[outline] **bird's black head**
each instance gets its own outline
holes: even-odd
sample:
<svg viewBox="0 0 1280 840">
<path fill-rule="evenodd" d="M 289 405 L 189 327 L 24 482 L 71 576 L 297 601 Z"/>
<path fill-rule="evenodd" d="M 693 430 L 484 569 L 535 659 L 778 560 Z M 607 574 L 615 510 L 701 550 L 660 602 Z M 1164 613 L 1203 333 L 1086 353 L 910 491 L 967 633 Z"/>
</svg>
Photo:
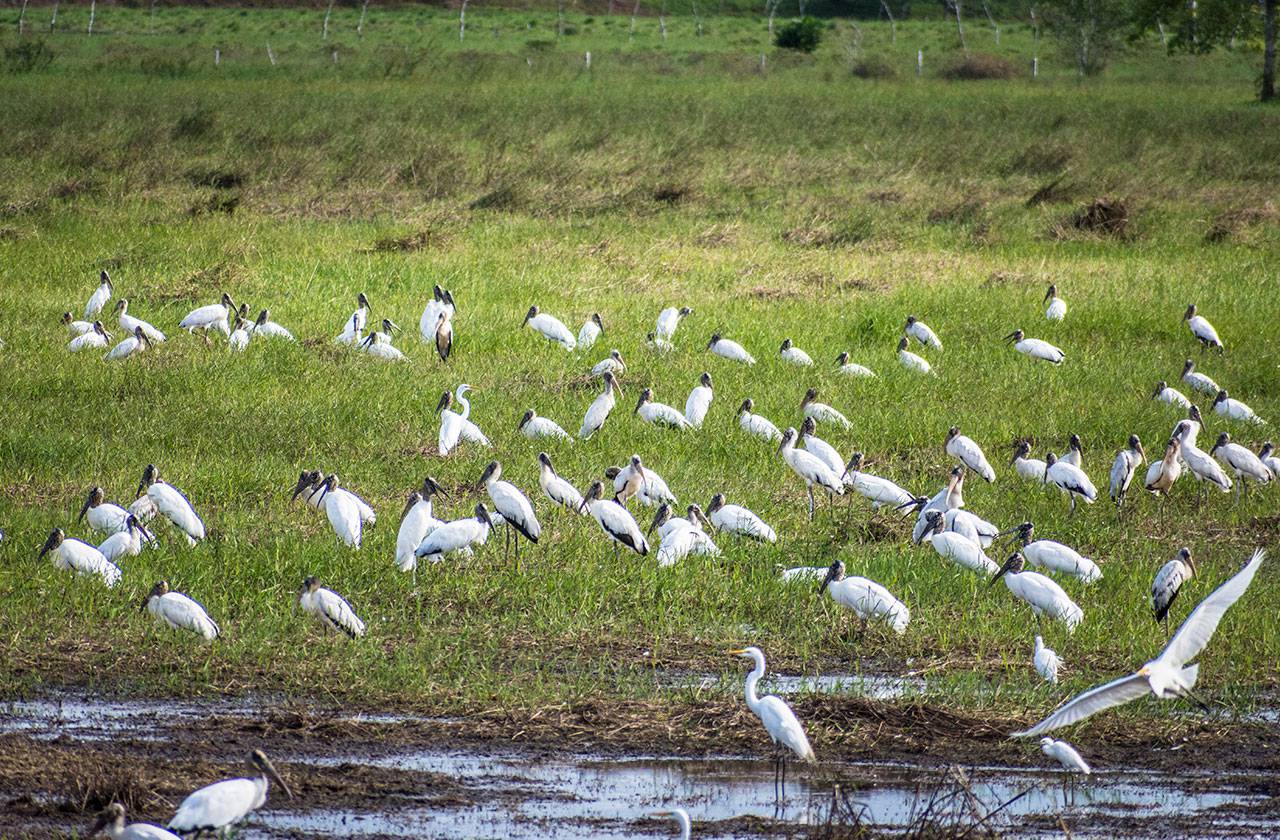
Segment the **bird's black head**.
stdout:
<svg viewBox="0 0 1280 840">
<path fill-rule="evenodd" d="M 528 423 L 534 419 L 535 415 L 534 410 L 530 408 L 526 410 L 518 424 L 518 430 L 523 430 Z"/>
<path fill-rule="evenodd" d="M 713 388 L 713 384 L 711 374 L 705 371 L 700 375 L 700 384 L 705 387 L 709 388 Z"/>
<path fill-rule="evenodd" d="M 830 564 L 826 575 L 818 590 L 819 595 L 823 594 L 827 588 L 831 583 L 838 582 L 844 579 L 845 575 L 845 566 L 843 561 L 837 559 Z"/>
</svg>

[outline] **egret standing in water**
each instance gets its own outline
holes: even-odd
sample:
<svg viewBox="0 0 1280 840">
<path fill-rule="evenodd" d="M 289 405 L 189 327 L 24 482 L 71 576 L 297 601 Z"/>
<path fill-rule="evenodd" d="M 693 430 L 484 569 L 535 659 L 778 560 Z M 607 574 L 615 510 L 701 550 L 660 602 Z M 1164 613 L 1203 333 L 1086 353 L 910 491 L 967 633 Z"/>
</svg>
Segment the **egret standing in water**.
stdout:
<svg viewBox="0 0 1280 840">
<path fill-rule="evenodd" d="M 676 822 L 680 832 L 680 840 L 690 840 L 692 827 L 689 814 L 682 807 L 669 810 L 660 810 L 651 812 L 650 816 L 657 817 L 663 817 L 672 819 Z"/>
<path fill-rule="evenodd" d="M 794 753 L 799 760 L 811 763 L 817 760 L 799 719 L 783 699 L 770 694 L 763 697 L 756 694 L 756 686 L 764 675 L 764 652 L 757 647 L 729 651 L 729 655 L 751 660 L 756 665 L 749 674 L 743 691 L 747 701 L 747 707 L 759 718 L 774 745 L 775 793 L 780 801 L 787 796 L 787 752 Z"/>
<path fill-rule="evenodd" d="M 168 828 L 181 834 L 220 833 L 229 835 L 231 828 L 242 821 L 266 802 L 270 782 L 276 782 L 291 799 L 293 794 L 264 753 L 254 749 L 249 758 L 249 766 L 253 776 L 222 781 L 199 789 L 186 797 L 169 823 Z"/>
</svg>

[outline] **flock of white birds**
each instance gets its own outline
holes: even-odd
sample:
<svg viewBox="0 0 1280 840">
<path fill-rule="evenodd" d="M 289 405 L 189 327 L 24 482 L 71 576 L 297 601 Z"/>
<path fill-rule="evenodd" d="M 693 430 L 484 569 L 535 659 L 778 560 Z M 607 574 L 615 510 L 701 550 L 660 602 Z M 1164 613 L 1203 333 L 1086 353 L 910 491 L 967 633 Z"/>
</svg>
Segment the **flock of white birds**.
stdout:
<svg viewBox="0 0 1280 840">
<path fill-rule="evenodd" d="M 941 443 L 956 463 L 945 485 L 930 497 L 864 470 L 862 452 L 847 458 L 816 434 L 819 424 L 848 429 L 849 419 L 809 388 L 800 405 L 802 425 L 781 429 L 744 400 L 736 415 L 745 436 L 777 445 L 778 456 L 806 489 L 811 520 L 818 499 L 856 493 L 876 508 L 915 518 L 911 543 L 927 543 L 945 561 L 1004 584 L 1037 618 L 1060 622 L 1069 634 L 1084 620 L 1084 613 L 1053 575 L 1087 585 L 1103 576 L 1098 564 L 1063 543 L 1037 537 L 1030 521 L 1004 530 L 965 508 L 963 485 L 968 472 L 993 483 L 998 475 L 979 444 L 952 426 Z M 539 490 L 556 508 L 591 517 L 613 551 L 647 556 L 656 531 L 658 566 L 669 566 L 692 554 L 717 555 L 716 534 L 774 543 L 779 536 L 762 517 L 716 492 L 706 510 L 692 503 L 676 516 L 677 500 L 666 482 L 636 454 L 582 491 L 556 471 L 549 454 L 540 453 Z M 91 488 L 78 517 L 105 539 L 97 545 L 52 530 L 42 550 L 58 568 L 97 578 L 114 588 L 124 575 L 118 561 L 138 554 L 157 539 L 148 526 L 159 516 L 167 519 L 192 546 L 205 538 L 205 527 L 190 500 L 149 465 L 128 507 L 109 502 L 101 487 Z M 502 465 L 494 459 L 479 478 L 491 504 L 477 504 L 468 517 L 437 519 L 432 502 L 447 493 L 431 476 L 408 496 L 397 532 L 395 563 L 400 571 L 415 574 L 419 562 L 469 556 L 501 527 L 519 562 L 520 542 L 538 543 L 542 528 L 530 496 L 502 477 Z M 1208 641 L 1228 607 L 1244 594 L 1264 557 L 1261 550 L 1191 611 L 1161 654 L 1134 673 L 1085 692 L 1018 736 L 1040 735 L 1145 695 L 1193 698 L 1198 666 L 1191 663 Z M 1204 421 L 1197 404 L 1164 381 L 1151 396 L 1184 414 L 1140 479 L 1142 489 L 1163 496 L 1184 473 L 1221 492 L 1276 480 L 1280 465 L 1269 442 L 1256 454 L 1222 431 L 1208 453 L 1196 445 Z M 265 802 L 268 780 L 281 781 L 265 755 L 252 755 L 253 777 L 220 782 L 190 795 L 168 826 L 179 833 L 227 830 Z M 809 581 L 864 623 L 881 621 L 899 635 L 908 631 L 910 609 L 884 586 L 865 577 L 847 576 L 842 560 L 826 566 L 784 569 L 783 582 Z M 126 298 L 114 304 L 123 338 L 117 345 L 99 318 L 115 291 L 105 270 L 79 321 L 64 313 L 71 351 L 108 348 L 107 360 L 125 359 L 166 341 L 165 333 L 130 314 Z M 292 497 L 325 514 L 340 543 L 359 549 L 364 529 L 377 521 L 374 509 L 331 474 L 304 469 Z M 745 700 L 772 738 L 783 779 L 787 754 L 809 762 L 816 758 L 799 720 L 784 700 L 755 691 L 766 670 L 764 652 L 753 647 L 730 652 L 755 664 L 745 683 Z M 1061 490 L 1072 509 L 1097 501 L 1098 491 L 1085 469 L 1082 442 L 1073 434 L 1063 455 L 1033 459 L 1029 443 L 1016 446 L 1010 465 L 1018 479 Z M 234 351 L 259 338 L 294 339 L 264 308 L 254 320 L 225 293 L 219 303 L 196 308 L 177 327 L 205 337 L 220 331 Z M 642 421 L 681 432 L 701 428 L 715 396 L 712 375 L 704 371 L 681 409 L 657 402 L 651 389 L 643 390 L 633 411 Z M 198 602 L 159 581 L 141 604 L 162 625 L 216 640 L 220 628 Z M 443 457 L 461 446 L 491 447 L 490 440 L 471 417 L 470 386 L 464 383 L 440 397 L 438 452 Z M 367 628 L 347 601 L 309 576 L 297 592 L 298 604 L 328 631 L 361 638 Z M 369 332 L 370 302 L 363 292 L 334 340 L 388 361 L 406 358 L 392 343 L 398 327 L 389 317 Z M 586 409 L 576 437 L 590 440 L 615 409 L 627 363 L 615 349 L 591 369 L 602 389 Z M 533 305 L 522 325 L 567 350 L 589 349 L 605 331 L 599 314 L 590 315 L 576 335 L 561 321 Z M 1250 430 L 1265 422 L 1187 359 L 1181 378 L 1191 390 L 1213 396 L 1212 408 L 1222 419 Z M 452 293 L 437 286 L 419 321 L 421 335 L 446 362 L 451 352 L 456 308 Z M 1189 548 L 1158 569 L 1151 590 L 1151 614 L 1166 625 L 1170 606 L 1197 570 Z M 1108 477 L 1109 496 L 1123 507 L 1147 457 L 1138 435 L 1132 433 L 1114 457 Z M 898 342 L 898 361 L 912 373 L 935 375 L 929 360 L 910 350 L 912 340 L 925 353 L 941 352 L 944 342 L 925 322 L 911 315 Z M 153 826 L 125 825 L 123 809 L 112 805 L 95 826 L 119 838 L 163 838 L 175 835 Z M 1018 329 L 1005 337 L 1019 353 L 1057 366 L 1066 361 L 1065 351 Z M 574 437 L 558 423 L 528 409 L 517 430 L 532 440 L 569 443 Z M 656 352 L 669 352 L 688 307 L 662 310 L 646 343 Z M 1070 744 L 1044 736 L 1042 751 L 1069 771 L 1091 773 L 1090 767 Z M 1206 349 L 1224 350 L 1219 333 L 1192 305 L 1183 315 L 1190 333 Z M 1036 634 L 1031 662 L 1049 683 L 1057 682 L 1062 659 Z M 716 333 L 705 348 L 731 363 L 756 364 L 743 345 Z M 814 359 L 788 338 L 778 348 L 782 362 L 810 368 Z M 1068 306 L 1052 285 L 1045 296 L 1047 321 L 1063 321 Z M 877 374 L 842 352 L 836 361 L 841 375 L 875 378 Z M 1019 545 L 1002 565 L 985 552 L 1005 536 Z M 632 499 L 657 510 L 646 532 L 631 512 Z M 670 811 L 688 837 L 688 816 Z"/>
</svg>

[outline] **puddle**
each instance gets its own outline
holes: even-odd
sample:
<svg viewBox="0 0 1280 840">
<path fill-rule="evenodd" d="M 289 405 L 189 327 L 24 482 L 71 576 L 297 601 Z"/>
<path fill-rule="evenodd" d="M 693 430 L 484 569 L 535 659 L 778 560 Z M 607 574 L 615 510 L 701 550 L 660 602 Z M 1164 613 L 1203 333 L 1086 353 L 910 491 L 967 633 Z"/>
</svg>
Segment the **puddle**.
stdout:
<svg viewBox="0 0 1280 840">
<path fill-rule="evenodd" d="M 785 696 L 809 693 L 826 694 L 846 694 L 876 700 L 892 700 L 925 695 L 926 682 L 919 678 L 866 674 L 820 675 L 784 675 L 769 673 L 761 680 L 758 690 L 760 694 L 774 694 Z M 661 684 L 669 688 L 690 689 L 740 694 L 743 689 L 741 676 L 726 677 L 718 674 L 672 674 L 660 679 Z"/>
</svg>

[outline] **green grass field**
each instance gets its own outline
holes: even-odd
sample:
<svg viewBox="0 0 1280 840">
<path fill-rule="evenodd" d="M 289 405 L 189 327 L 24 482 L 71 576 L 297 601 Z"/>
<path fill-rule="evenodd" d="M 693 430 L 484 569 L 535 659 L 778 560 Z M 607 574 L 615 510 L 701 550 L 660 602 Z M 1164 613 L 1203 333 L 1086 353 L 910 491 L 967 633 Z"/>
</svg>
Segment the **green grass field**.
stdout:
<svg viewBox="0 0 1280 840">
<path fill-rule="evenodd" d="M 372 10 L 361 40 L 352 8 L 337 11 L 322 42 L 319 12 L 184 9 L 103 9 L 91 39 L 78 6 L 61 10 L 47 68 L 0 74 L 0 367 L 0 465 L 0 695 L 71 685 L 149 694 L 271 691 L 373 704 L 411 702 L 444 712 L 592 698 L 623 700 L 664 695 L 654 667 L 737 674 L 725 648 L 755 642 L 785 671 L 923 673 L 940 703 L 1029 715 L 1158 651 L 1165 638 L 1146 606 L 1154 570 L 1188 544 L 1202 572 L 1173 610 L 1177 620 L 1280 528 L 1275 490 L 1198 504 L 1189 478 L 1163 503 L 1139 497 L 1121 520 L 1104 500 L 1069 521 L 1065 499 L 1020 483 L 1007 462 L 1014 441 L 1034 437 L 1037 456 L 1083 436 L 1087 470 L 1103 492 L 1113 453 L 1133 431 L 1157 454 L 1179 414 L 1149 398 L 1156 379 L 1176 380 L 1185 357 L 1202 358 L 1180 316 L 1191 301 L 1220 329 L 1229 351 L 1203 358 L 1202 369 L 1265 418 L 1280 419 L 1280 349 L 1273 333 L 1280 112 L 1251 103 L 1252 54 L 1168 58 L 1155 43 L 1127 46 L 1104 76 L 1080 83 L 1046 41 L 1039 80 L 947 82 L 936 71 L 958 55 L 953 30 L 941 23 L 876 24 L 835 22 L 814 57 L 779 55 L 758 17 L 707 17 L 700 38 L 688 13 L 671 17 L 665 42 L 652 19 L 571 15 L 572 34 L 557 39 L 555 13 L 470 9 L 467 40 L 457 41 L 456 12 Z M 773 450 L 740 434 L 733 413 L 745 396 L 779 425 L 796 425 L 806 386 L 852 418 L 852 432 L 823 427 L 820 436 L 916 492 L 933 494 L 951 467 L 942 440 L 953 423 L 987 449 L 1000 479 L 966 482 L 968 508 L 1003 526 L 1024 521 L 1100 562 L 1105 578 L 1091 588 L 1063 581 L 1087 617 L 1073 637 L 1047 624 L 1043 633 L 1069 668 L 1061 687 L 1044 688 L 1030 666 L 1034 619 L 1009 593 L 908 544 L 909 524 L 875 518 L 859 498 L 806 522 L 804 489 Z M 594 523 L 553 509 L 537 491 L 537 447 L 515 431 L 528 406 L 574 430 L 598 388 L 586 372 L 613 347 L 629 362 L 616 415 L 592 441 L 547 447 L 562 475 L 582 486 L 634 452 L 665 477 L 684 505 L 723 492 L 776 527 L 776 547 L 719 540 L 725 556 L 657 570 L 652 558 L 614 557 Z M 391 562 L 402 499 L 430 473 L 454 492 L 437 510 L 463 517 L 484 493 L 471 488 L 490 457 L 535 500 L 545 536 L 517 573 L 503 558 L 500 535 L 472 561 L 420 570 L 416 590 Z M 190 496 L 211 534 L 190 550 L 161 522 L 164 547 L 130 560 L 115 592 L 35 560 L 51 527 L 88 539 L 73 519 L 90 485 L 128 501 L 147 462 Z M 1202 658 L 1204 692 L 1244 710 L 1276 691 L 1280 581 L 1269 563 Z M 80 313 L 104 266 L 135 314 L 169 333 L 169 341 L 124 364 L 66 352 L 61 312 Z M 824 565 L 836 558 L 886 586 L 913 609 L 905 637 L 857 624 L 809 586 L 779 586 L 774 565 Z M 180 317 L 226 291 L 292 329 L 300 343 L 253 342 L 243 356 L 177 332 Z M 336 472 L 380 514 L 358 553 L 338 547 L 324 516 L 288 500 L 301 468 Z M 408 364 L 386 364 L 332 344 L 360 291 L 404 328 Z M 203 603 L 225 632 L 212 647 L 160 630 L 137 604 L 158 578 Z M 716 400 L 703 431 L 684 435 L 649 428 L 630 412 L 644 386 L 678 407 L 704 369 L 715 377 Z M 307 573 L 346 596 L 370 627 L 361 643 L 326 640 L 291 604 Z M 440 391 L 472 383 L 473 415 L 495 446 L 435 455 Z M 566 353 L 519 326 L 531 303 L 576 327 L 599 311 L 606 333 L 589 352 Z M 413 329 L 436 281 L 457 297 L 455 358 L 443 366 Z M 893 354 L 904 318 L 914 312 L 942 334 L 933 379 L 903 371 Z M 1000 45 L 974 20 L 969 45 L 1027 67 L 1034 43 L 1027 25 L 1005 24 Z M 1105 195 L 1128 208 L 1126 234 L 1108 237 L 1072 226 L 1078 208 Z M 664 305 L 693 306 L 668 357 L 649 353 L 643 338 Z M 1017 326 L 1066 349 L 1060 370 L 1028 360 L 999 341 Z M 703 350 L 713 330 L 746 344 L 760 364 L 739 368 Z M 1254 449 L 1273 431 L 1228 424 L 1208 412 L 1205 449 L 1223 428 Z M 833 360 L 842 349 L 881 374 L 869 382 L 839 378 Z M 776 358 L 784 336 L 814 355 L 816 368 L 799 373 Z M 1071 307 L 1063 325 L 1045 322 L 1041 297 L 1053 281 Z M 866 82 L 850 70 L 868 55 L 884 58 L 898 77 Z M 915 76 L 915 50 L 926 49 L 926 74 Z"/>
</svg>

